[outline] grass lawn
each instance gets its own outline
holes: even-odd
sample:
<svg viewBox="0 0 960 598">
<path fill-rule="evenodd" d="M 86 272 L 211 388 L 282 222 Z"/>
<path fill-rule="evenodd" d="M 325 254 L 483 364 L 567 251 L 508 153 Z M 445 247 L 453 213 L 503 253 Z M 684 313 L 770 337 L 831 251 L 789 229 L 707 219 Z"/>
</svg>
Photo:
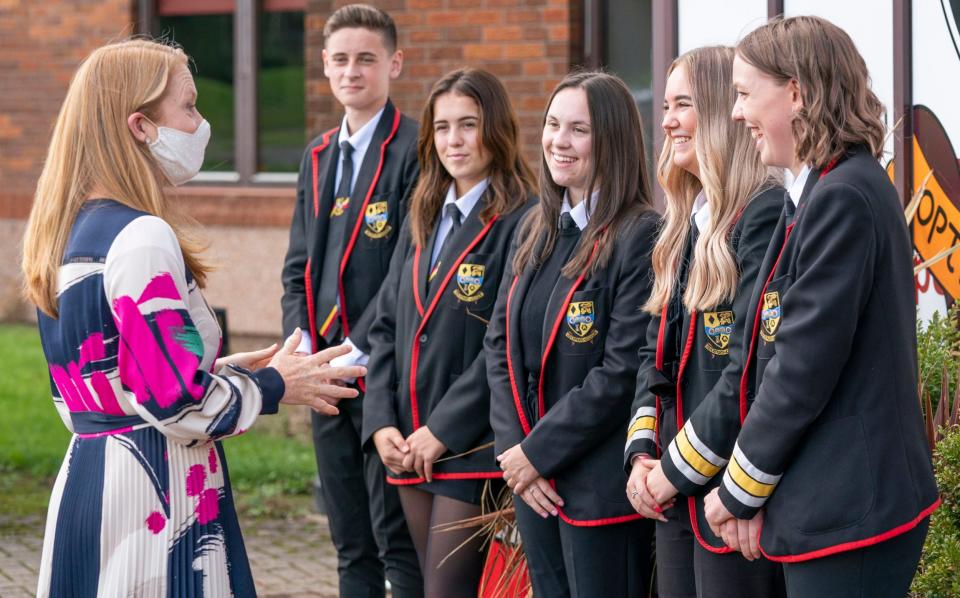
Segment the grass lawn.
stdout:
<svg viewBox="0 0 960 598">
<path fill-rule="evenodd" d="M 0 402 L 0 472 L 0 529 L 35 520 L 45 514 L 49 493 L 67 447 L 70 437 L 51 402 L 49 381 L 36 327 L 27 325 L 0 325 Z M 249 517 L 301 515 L 310 508 L 311 482 L 316 474 L 312 448 L 302 432 L 296 433 L 290 423 L 290 412 L 263 418 L 250 433 L 224 441 L 231 480 L 241 514 Z"/>
</svg>

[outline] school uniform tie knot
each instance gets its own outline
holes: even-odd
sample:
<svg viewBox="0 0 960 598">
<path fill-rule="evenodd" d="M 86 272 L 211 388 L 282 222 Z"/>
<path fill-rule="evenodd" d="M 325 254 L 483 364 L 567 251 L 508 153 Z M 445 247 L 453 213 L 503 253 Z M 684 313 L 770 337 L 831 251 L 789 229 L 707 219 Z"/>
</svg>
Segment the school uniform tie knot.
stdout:
<svg viewBox="0 0 960 598">
<path fill-rule="evenodd" d="M 579 230 L 579 227 L 577 225 L 570 212 L 563 212 L 560 217 L 560 227 L 561 231 Z"/>
<path fill-rule="evenodd" d="M 793 222 L 796 210 L 796 205 L 793 200 L 789 192 L 785 192 L 784 197 L 784 202 L 785 221 L 787 225 Z"/>
<path fill-rule="evenodd" d="M 458 206 L 454 203 L 449 203 L 444 206 L 444 215 L 449 218 L 452 224 L 451 232 L 458 230 L 461 225 L 462 214 Z"/>
</svg>

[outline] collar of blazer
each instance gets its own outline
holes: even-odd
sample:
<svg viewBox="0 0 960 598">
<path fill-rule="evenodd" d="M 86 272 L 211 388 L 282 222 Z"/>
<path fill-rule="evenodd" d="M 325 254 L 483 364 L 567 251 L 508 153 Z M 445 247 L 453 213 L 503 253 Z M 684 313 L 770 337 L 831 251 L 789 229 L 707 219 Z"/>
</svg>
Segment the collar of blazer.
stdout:
<svg viewBox="0 0 960 598">
<path fill-rule="evenodd" d="M 512 335 L 519 331 L 520 319 L 520 308 L 534 275 L 534 268 L 527 268 L 523 273 L 514 276 L 507 297 L 506 309 L 507 313 L 505 333 L 506 337 L 507 369 L 516 410 L 525 436 L 529 434 L 532 428 L 526 415 L 518 385 L 517 367 L 523 365 L 523 357 L 516 350 L 517 346 L 512 341 Z M 544 347 L 541 359 L 541 374 L 538 384 L 538 417 L 543 417 L 546 411 L 543 390 L 544 372 L 546 367 L 546 363 L 573 295 L 587 277 L 583 272 L 574 280 L 561 276 L 555 285 L 548 303 L 543 331 Z M 600 236 L 594 243 L 589 262 L 594 260 L 599 248 Z"/>
</svg>

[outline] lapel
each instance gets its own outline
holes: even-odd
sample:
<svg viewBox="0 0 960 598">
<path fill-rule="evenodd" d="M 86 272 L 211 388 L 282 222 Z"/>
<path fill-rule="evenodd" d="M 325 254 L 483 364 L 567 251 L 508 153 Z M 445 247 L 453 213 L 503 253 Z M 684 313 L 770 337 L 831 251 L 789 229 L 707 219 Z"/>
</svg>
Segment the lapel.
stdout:
<svg viewBox="0 0 960 598">
<path fill-rule="evenodd" d="M 536 271 L 533 267 L 528 266 L 516 279 L 509 297 L 508 304 L 509 309 L 507 314 L 509 335 L 508 344 L 509 356 L 517 383 L 517 390 L 525 400 L 524 403 L 528 403 L 532 399 L 525 396 L 527 389 L 527 381 L 529 373 L 525 370 L 521 337 L 521 314 L 524 301 Z M 536 249 L 534 255 L 538 255 L 543 242 L 541 242 Z"/>
<path fill-rule="evenodd" d="M 458 258 L 483 229 L 484 225 L 479 215 L 483 210 L 489 198 L 489 190 L 475 205 L 454 236 L 450 239 L 450 243 L 438 258 L 440 269 L 433 280 L 429 285 L 429 292 L 426 303 L 429 304 L 437 293 L 442 293 L 445 289 L 441 283 L 451 269 L 456 270 L 461 262 Z M 429 269 L 430 255 L 432 251 L 432 244 L 429 252 L 424 252 L 426 265 Z M 449 284 L 456 284 L 455 275 L 454 277 Z M 431 237 L 435 236 L 437 225 Z"/>
<path fill-rule="evenodd" d="M 392 137 L 394 120 L 396 109 L 388 99 L 362 161 L 360 167 L 356 182 L 353 186 L 347 214 L 347 231 L 352 231 L 358 226 L 362 227 L 364 220 L 365 201 L 378 181 L 380 172 L 382 147 L 385 141 Z M 344 235 L 344 250 L 348 246 L 352 235 L 348 233 Z M 339 146 L 336 151 L 339 155 Z"/>
<path fill-rule="evenodd" d="M 414 259 L 418 261 L 415 270 L 416 274 L 414 282 L 416 286 L 415 290 L 421 299 L 421 303 L 427 304 L 427 293 L 431 269 L 431 257 L 440 221 L 432 230 L 427 242 L 426 246 L 416 253 Z M 421 316 L 423 315 L 421 309 Z"/>
<path fill-rule="evenodd" d="M 571 288 L 578 280 L 565 277 L 561 274 L 555 283 L 548 302 L 542 326 L 542 346 L 544 350 L 544 358 L 549 349 L 548 346 L 554 323 L 558 317 L 562 317 L 559 311 L 567 309 L 567 303 L 565 300 Z M 578 241 L 577 246 L 573 248 L 572 256 L 578 250 L 580 241 Z"/>
<path fill-rule="evenodd" d="M 333 199 L 337 160 L 339 159 L 339 147 L 336 140 L 339 131 L 338 127 L 324 133 L 322 142 L 313 149 L 312 164 L 312 194 L 311 201 L 313 209 L 313 227 L 312 233 L 317 246 L 325 246 L 326 238 L 327 224 Z"/>
</svg>

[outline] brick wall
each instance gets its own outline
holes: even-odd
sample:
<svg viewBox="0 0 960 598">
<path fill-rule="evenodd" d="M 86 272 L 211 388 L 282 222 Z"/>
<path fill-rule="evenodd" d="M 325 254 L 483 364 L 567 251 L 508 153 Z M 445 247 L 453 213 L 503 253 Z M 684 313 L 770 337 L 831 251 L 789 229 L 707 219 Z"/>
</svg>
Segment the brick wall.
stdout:
<svg viewBox="0 0 960 598">
<path fill-rule="evenodd" d="M 526 157 L 536 166 L 539 154 L 540 121 L 546 99 L 556 84 L 580 58 L 580 31 L 580 0 L 367 0 L 372 4 L 390 12 L 398 25 L 399 43 L 405 55 L 403 75 L 393 84 L 391 96 L 401 110 L 418 120 L 422 104 L 433 83 L 445 73 L 458 67 L 473 66 L 485 68 L 501 78 L 510 94 L 521 121 Z M 321 69 L 322 29 L 327 15 L 351 0 L 307 0 L 307 89 L 308 125 L 315 134 L 339 124 L 340 113 Z"/>
<path fill-rule="evenodd" d="M 132 32 L 133 4 L 130 0 L 0 0 L 0 233 L 0 252 L 4 263 L 0 270 L 0 320 L 20 318 L 31 312 L 19 300 L 19 241 L 23 220 L 29 212 L 36 181 L 42 166 L 54 121 L 72 75 L 80 61 L 94 48 L 110 40 L 127 36 Z"/>
</svg>

